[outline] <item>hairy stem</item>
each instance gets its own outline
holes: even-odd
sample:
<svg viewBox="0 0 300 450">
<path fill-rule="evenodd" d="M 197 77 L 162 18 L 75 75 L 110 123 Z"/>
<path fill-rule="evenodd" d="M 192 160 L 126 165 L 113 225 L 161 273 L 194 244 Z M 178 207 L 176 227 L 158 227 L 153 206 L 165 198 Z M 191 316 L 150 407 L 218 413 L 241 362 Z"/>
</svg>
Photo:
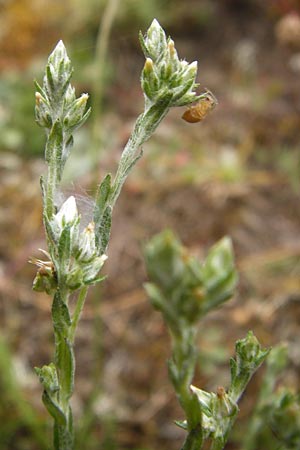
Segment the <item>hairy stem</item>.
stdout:
<svg viewBox="0 0 300 450">
<path fill-rule="evenodd" d="M 115 178 L 113 184 L 113 188 L 108 200 L 108 204 L 113 207 L 119 195 L 130 170 L 135 164 L 141 155 L 141 147 L 150 137 L 152 135 L 159 124 L 167 114 L 169 110 L 170 97 L 165 95 L 165 98 L 157 104 L 152 106 L 145 112 L 139 116 L 135 124 L 134 129 L 122 153 Z"/>
<path fill-rule="evenodd" d="M 189 432 L 183 445 L 181 449 L 182 450 L 200 450 L 202 449 L 203 441 L 201 429 L 201 425 L 199 423 L 199 426 Z"/>
<path fill-rule="evenodd" d="M 88 291 L 88 287 L 84 286 L 80 291 L 78 297 L 73 316 L 72 321 L 69 332 L 69 338 L 71 343 L 75 342 L 74 341 L 76 331 L 78 323 L 80 319 L 81 315 L 84 305 L 86 297 Z"/>
</svg>

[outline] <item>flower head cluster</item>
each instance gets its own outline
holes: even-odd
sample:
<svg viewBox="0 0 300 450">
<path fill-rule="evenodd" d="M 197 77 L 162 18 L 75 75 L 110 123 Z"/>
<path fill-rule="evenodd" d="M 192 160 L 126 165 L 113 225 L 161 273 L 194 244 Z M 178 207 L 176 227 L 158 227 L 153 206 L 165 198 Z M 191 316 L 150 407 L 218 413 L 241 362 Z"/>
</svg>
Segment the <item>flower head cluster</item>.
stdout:
<svg viewBox="0 0 300 450">
<path fill-rule="evenodd" d="M 90 109 L 86 110 L 88 98 L 88 94 L 83 94 L 76 99 L 75 90 L 70 82 L 73 71 L 72 65 L 62 41 L 59 42 L 49 57 L 45 72 L 42 88 L 37 82 L 35 83 L 37 91 L 35 95 L 36 100 L 35 113 L 37 124 L 44 128 L 48 137 L 45 154 L 46 162 L 50 165 L 56 164 L 58 171 L 58 178 L 60 179 L 66 161 L 73 143 L 73 132 L 81 126 L 86 120 L 90 113 Z"/>
<path fill-rule="evenodd" d="M 150 104 L 155 103 L 166 96 L 171 95 L 170 106 L 182 106 L 190 103 L 198 99 L 195 90 L 197 84 L 195 80 L 197 73 L 197 62 L 193 62 L 189 65 L 185 60 L 180 60 L 174 45 L 174 41 L 170 38 L 167 38 L 163 29 L 160 25 L 157 20 L 154 19 L 145 36 L 140 33 L 140 41 L 146 60 L 142 74 L 141 80 L 142 86 L 146 99 Z"/>
<path fill-rule="evenodd" d="M 237 276 L 235 270 L 231 243 L 228 238 L 224 238 L 211 249 L 204 263 L 199 262 L 196 258 L 190 257 L 171 231 L 167 231 L 155 236 L 145 248 L 145 259 L 148 272 L 151 282 L 146 284 L 146 289 L 153 304 L 157 309 L 161 310 L 171 330 L 181 322 L 183 327 L 194 324 L 205 314 L 231 297 L 237 281 Z"/>
<path fill-rule="evenodd" d="M 205 435 L 205 438 L 212 438 L 215 440 L 220 440 L 224 445 L 226 441 L 225 439 L 226 433 L 231 423 L 234 419 L 238 412 L 238 406 L 230 397 L 223 387 L 219 387 L 216 393 L 212 392 L 207 392 L 191 385 L 191 390 L 197 398 L 202 412 L 202 416 L 201 418 L 203 431 Z"/>
<path fill-rule="evenodd" d="M 236 343 L 236 359 L 232 358 L 230 362 L 231 368 L 231 379 L 230 394 L 237 402 L 242 392 L 240 388 L 242 384 L 246 384 L 255 372 L 260 366 L 266 358 L 270 352 L 270 348 L 263 349 L 252 331 L 249 331 L 244 339 L 238 340 Z"/>
<path fill-rule="evenodd" d="M 104 253 L 102 255 L 96 243 L 94 222 L 90 222 L 86 228 L 80 232 L 80 216 L 78 213 L 76 202 L 74 197 L 70 196 L 63 204 L 59 210 L 53 217 L 49 223 L 48 227 L 52 236 L 51 257 L 55 270 L 51 271 L 45 271 L 43 275 L 47 278 L 47 286 L 50 285 L 54 290 L 58 284 L 64 285 L 71 290 L 75 290 L 85 285 L 94 284 L 102 279 L 97 276 L 107 257 Z M 34 282 L 35 290 L 47 290 L 42 288 L 45 284 Z M 40 270 L 37 275 L 40 280 L 41 275 Z"/>
<path fill-rule="evenodd" d="M 36 94 L 36 120 L 39 125 L 47 129 L 51 128 L 55 120 L 59 119 L 66 128 L 73 131 L 81 125 L 88 118 L 89 111 L 85 112 L 88 98 L 88 94 L 83 94 L 76 100 L 74 87 L 69 83 L 73 72 L 72 66 L 64 45 L 62 41 L 59 42 L 50 56 L 47 64 L 42 87 L 36 82 L 37 91 Z"/>
</svg>

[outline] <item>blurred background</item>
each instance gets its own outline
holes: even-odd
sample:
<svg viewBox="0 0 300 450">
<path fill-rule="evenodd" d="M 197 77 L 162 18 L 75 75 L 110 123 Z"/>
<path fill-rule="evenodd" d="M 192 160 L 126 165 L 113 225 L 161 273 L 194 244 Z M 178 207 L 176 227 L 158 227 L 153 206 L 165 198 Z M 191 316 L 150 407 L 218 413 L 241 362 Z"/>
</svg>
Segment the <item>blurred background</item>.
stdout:
<svg viewBox="0 0 300 450">
<path fill-rule="evenodd" d="M 34 122 L 34 78 L 41 82 L 47 57 L 59 39 L 63 39 L 75 69 L 73 80 L 77 94 L 89 92 L 93 111 L 87 125 L 75 135 L 75 147 L 66 167 L 64 186 L 66 195 L 76 192 L 82 212 L 88 211 L 97 181 L 108 171 L 113 171 L 137 116 L 143 110 L 143 100 L 139 80 L 144 59 L 137 39 L 139 30 L 145 32 L 155 16 L 174 41 L 179 55 L 189 61 L 198 60 L 200 90 L 210 89 L 218 99 L 219 106 L 200 124 L 188 124 L 181 119 L 184 108 L 173 109 L 144 148 L 144 156 L 128 180 L 114 212 L 113 227 L 106 271 L 108 278 L 102 286 L 91 289 L 79 329 L 76 344 L 77 372 L 73 405 L 78 431 L 78 448 L 90 450 L 132 449 L 136 450 L 179 449 L 184 434 L 172 421 L 183 417 L 167 377 L 166 361 L 170 352 L 168 336 L 159 314 L 153 311 L 142 287 L 146 278 L 142 255 L 143 244 L 152 236 L 166 227 L 172 228 L 191 252 L 202 258 L 210 245 L 226 234 L 232 236 L 240 278 L 238 293 L 230 303 L 208 317 L 200 330 L 197 384 L 208 391 L 229 383 L 229 357 L 234 353 L 234 343 L 251 328 L 265 346 L 285 341 L 288 345 L 288 365 L 278 382 L 299 391 L 300 349 L 300 239 L 299 177 L 300 159 L 300 0 L 292 0 L 99 0 L 0 0 L 0 308 L 0 449 L 41 450 L 50 448 L 51 424 L 41 402 L 41 388 L 32 368 L 48 363 L 53 356 L 53 341 L 50 317 L 51 302 L 47 296 L 30 290 L 36 269 L 27 263 L 30 256 L 40 257 L 38 249 L 45 247 L 41 216 L 40 176 L 45 170 L 43 158 L 44 135 Z M 262 369 L 248 387 L 248 395 L 242 400 L 239 422 L 226 449 L 244 449 L 243 438 L 263 374 Z M 252 450 L 275 449 L 273 430 L 266 430 L 261 445 Z"/>
</svg>

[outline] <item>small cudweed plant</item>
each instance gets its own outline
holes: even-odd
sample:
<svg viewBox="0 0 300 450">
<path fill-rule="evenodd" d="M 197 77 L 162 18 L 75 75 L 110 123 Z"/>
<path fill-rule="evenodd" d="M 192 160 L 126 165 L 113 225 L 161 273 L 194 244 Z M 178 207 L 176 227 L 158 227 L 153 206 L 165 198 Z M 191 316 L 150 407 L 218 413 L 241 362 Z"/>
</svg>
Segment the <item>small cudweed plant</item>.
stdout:
<svg viewBox="0 0 300 450">
<path fill-rule="evenodd" d="M 211 441 L 210 450 L 222 450 L 227 442 L 228 436 L 238 412 L 238 402 L 252 376 L 268 355 L 269 349 L 262 349 L 256 338 L 250 330 L 246 337 L 236 342 L 236 357 L 231 359 L 231 382 L 227 392 L 223 387 L 219 387 L 216 392 L 207 392 L 192 385 L 197 358 L 196 341 L 199 322 L 208 312 L 230 299 L 236 286 L 237 276 L 234 264 L 231 242 L 226 237 L 211 248 L 205 261 L 201 262 L 190 256 L 171 232 L 167 231 L 154 237 L 145 248 L 145 259 L 150 281 L 145 287 L 153 306 L 161 312 L 170 332 L 172 344 L 172 355 L 169 361 L 169 376 L 187 420 L 175 422 L 188 432 L 182 450 L 201 450 L 207 439 Z"/>
<path fill-rule="evenodd" d="M 70 82 L 73 70 L 63 42 L 59 42 L 48 59 L 42 86 L 36 83 L 36 121 L 46 132 L 45 160 L 48 168 L 47 177 L 41 177 L 41 186 L 43 201 L 43 218 L 48 247 L 48 251 L 42 250 L 47 260 L 31 258 L 38 268 L 33 286 L 36 291 L 44 291 L 52 297 L 52 317 L 55 340 L 55 350 L 54 361 L 36 370 L 43 387 L 43 401 L 54 422 L 54 449 L 59 450 L 71 450 L 73 446 L 73 423 L 70 402 L 74 387 L 75 358 L 73 348 L 76 330 L 87 292 L 88 287 L 103 280 L 99 273 L 105 261 L 111 226 L 112 211 L 127 176 L 142 154 L 141 146 L 154 132 L 171 107 L 186 105 L 205 96 L 195 94 L 196 85 L 197 62 L 190 64 L 178 57 L 173 41 L 168 37 L 155 19 L 145 35 L 140 34 L 140 41 L 146 60 L 142 73 L 141 82 L 145 100 L 144 110 L 138 118 L 130 138 L 121 156 L 115 176 L 106 175 L 97 190 L 93 213 L 86 228 L 81 230 L 81 218 L 74 196 L 69 197 L 63 204 L 59 204 L 61 193 L 60 185 L 65 164 L 72 148 L 73 134 L 88 118 L 90 111 L 87 107 L 88 95 L 83 93 L 78 99 Z M 184 371 L 176 366 L 185 364 L 187 350 L 194 356 L 191 346 L 194 331 L 187 329 L 188 343 L 182 346 L 181 337 L 184 328 L 175 324 L 174 311 L 170 311 L 170 319 L 178 344 L 172 370 L 174 383 L 182 392 L 182 402 L 190 402 L 190 395 L 186 388 L 187 382 L 181 380 Z M 198 298 L 201 305 L 201 293 L 198 288 L 198 268 L 191 266 L 187 282 L 191 291 L 189 295 Z M 224 293 L 219 297 L 218 284 L 214 285 L 215 264 L 209 264 L 207 269 L 212 285 L 208 288 L 213 303 L 223 301 Z M 188 428 L 193 428 L 200 423 L 197 399 L 194 395 L 193 400 L 195 418 L 189 420 Z M 203 311 L 196 306 L 194 313 L 186 302 L 184 309 L 191 322 L 193 315 L 200 316 Z M 71 293 L 75 299 L 74 312 L 68 307 Z M 223 282 L 229 286 L 233 281 L 227 281 L 225 273 Z M 193 369 L 192 364 L 189 370 L 188 380 Z"/>
</svg>

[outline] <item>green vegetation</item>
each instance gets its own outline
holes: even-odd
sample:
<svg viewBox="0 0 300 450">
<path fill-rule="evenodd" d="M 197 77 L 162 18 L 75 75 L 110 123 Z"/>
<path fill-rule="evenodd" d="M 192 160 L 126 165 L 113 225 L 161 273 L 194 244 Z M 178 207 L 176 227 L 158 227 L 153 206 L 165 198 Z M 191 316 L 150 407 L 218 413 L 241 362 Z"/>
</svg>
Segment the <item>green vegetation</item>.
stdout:
<svg viewBox="0 0 300 450">
<path fill-rule="evenodd" d="M 49 260 L 31 259 L 39 268 L 32 287 L 37 291 L 44 292 L 53 297 L 52 310 L 52 317 L 55 340 L 55 361 L 35 370 L 43 387 L 43 401 L 49 413 L 54 418 L 54 449 L 59 450 L 71 450 L 74 445 L 73 419 L 70 401 L 74 388 L 75 358 L 73 349 L 76 331 L 89 286 L 102 281 L 103 277 L 98 275 L 107 257 L 105 253 L 108 248 L 113 208 L 130 171 L 142 155 L 141 145 L 148 140 L 171 107 L 186 105 L 202 97 L 195 94 L 196 83 L 197 63 L 189 64 L 185 61 L 179 59 L 173 41 L 168 37 L 155 19 L 145 35 L 140 34 L 140 41 L 146 60 L 142 73 L 141 82 L 145 98 L 144 112 L 138 117 L 131 136 L 121 155 L 115 178 L 107 174 L 99 186 L 96 196 L 92 220 L 84 230 L 80 230 L 81 217 L 78 212 L 75 198 L 71 195 L 62 205 L 58 205 L 63 170 L 73 144 L 73 132 L 85 122 L 90 113 L 90 109 L 86 109 L 88 94 L 83 94 L 78 99 L 70 82 L 73 70 L 64 45 L 60 40 L 48 60 L 42 86 L 36 83 L 36 121 L 46 132 L 45 160 L 48 167 L 47 178 L 41 177 L 41 186 L 43 201 L 43 218 L 49 251 L 43 251 Z M 70 310 L 69 299 L 75 292 L 77 296 L 74 311 Z"/>
<path fill-rule="evenodd" d="M 74 438 L 74 448 L 92 450 L 132 449 L 137 450 L 178 450 L 186 437 L 183 449 L 194 447 L 254 450 L 297 450 L 299 446 L 300 411 L 299 394 L 299 223 L 299 64 L 296 47 L 287 47 L 277 36 L 277 21 L 293 7 L 295 1 L 267 2 L 245 0 L 241 9 L 238 2 L 103 0 L 72 0 L 65 2 L 14 0 L 1 5 L 0 108 L 0 255 L 1 334 L 0 339 L 0 450 L 45 450 L 51 448 L 52 421 L 47 412 L 54 417 L 57 440 Z M 218 96 L 219 108 L 203 122 L 191 126 L 180 119 L 185 109 L 175 107 L 206 96 L 185 98 L 183 103 L 168 91 L 172 82 L 183 82 L 185 66 L 192 73 L 195 67 L 173 57 L 172 41 L 162 36 L 151 49 L 151 33 L 140 37 L 147 61 L 142 72 L 142 92 L 136 75 L 143 65 L 137 42 L 138 30 L 146 28 L 154 15 L 176 38 L 176 48 L 189 60 L 200 59 L 202 90 L 207 86 Z M 247 357 L 239 352 L 246 341 L 263 352 L 250 329 L 265 347 L 274 347 L 242 397 L 238 399 L 257 366 L 245 374 L 242 366 Z M 36 117 L 45 133 L 38 133 L 34 121 L 33 78 L 40 79 L 47 51 L 61 38 L 76 69 L 75 92 L 90 92 L 77 98 L 70 83 L 71 63 L 62 43 L 51 54 L 43 82 L 37 86 Z M 144 241 L 149 281 L 145 287 L 156 312 L 152 310 L 142 286 L 145 280 L 140 247 Z M 46 174 L 42 175 L 43 215 L 37 180 L 44 170 L 43 149 L 46 134 Z M 34 365 L 44 388 L 45 409 L 39 399 L 41 387 L 33 370 Z M 30 258 L 37 268 L 33 296 L 30 288 L 34 268 L 26 262 Z M 165 60 L 181 76 L 173 78 L 162 64 Z M 113 215 L 112 239 L 108 253 L 112 212 L 122 190 L 122 196 Z M 174 229 L 186 247 L 169 231 L 153 236 L 165 227 Z M 169 355 L 170 384 L 167 379 L 165 360 Z M 158 124 L 172 105 L 172 110 L 155 133 Z M 90 294 L 79 325 L 87 290 Z M 99 269 L 105 262 L 106 283 Z M 73 409 L 75 429 L 71 425 L 70 403 Z M 231 236 L 237 265 L 233 260 L 231 240 L 222 236 Z M 49 363 L 56 335 L 53 363 Z M 46 229 L 46 243 L 42 231 L 42 219 Z M 54 332 L 51 327 L 51 298 Z M 83 125 L 91 106 L 92 114 Z M 231 371 L 227 368 L 232 353 Z M 131 175 L 122 189 L 129 170 Z M 283 340 L 287 346 L 276 345 Z"/>
</svg>

